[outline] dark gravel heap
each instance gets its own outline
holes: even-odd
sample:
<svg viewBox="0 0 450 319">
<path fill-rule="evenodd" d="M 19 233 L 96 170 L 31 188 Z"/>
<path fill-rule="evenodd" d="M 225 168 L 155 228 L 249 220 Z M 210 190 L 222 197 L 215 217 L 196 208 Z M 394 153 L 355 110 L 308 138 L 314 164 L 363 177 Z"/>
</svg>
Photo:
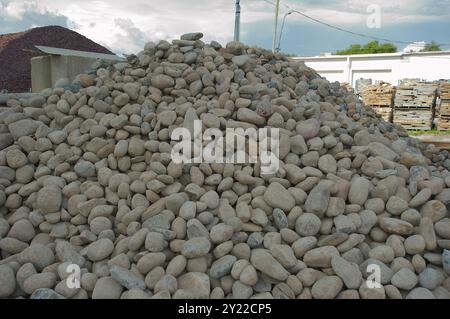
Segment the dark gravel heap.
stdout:
<svg viewBox="0 0 450 319">
<path fill-rule="evenodd" d="M 30 62 L 31 58 L 42 55 L 34 46 L 39 45 L 99 53 L 112 54 L 109 50 L 74 31 L 68 29 L 60 26 L 48 26 L 31 29 L 24 32 L 12 34 L 0 35 L 0 90 L 5 89 L 12 93 L 27 92 L 31 89 L 31 66 Z"/>
</svg>

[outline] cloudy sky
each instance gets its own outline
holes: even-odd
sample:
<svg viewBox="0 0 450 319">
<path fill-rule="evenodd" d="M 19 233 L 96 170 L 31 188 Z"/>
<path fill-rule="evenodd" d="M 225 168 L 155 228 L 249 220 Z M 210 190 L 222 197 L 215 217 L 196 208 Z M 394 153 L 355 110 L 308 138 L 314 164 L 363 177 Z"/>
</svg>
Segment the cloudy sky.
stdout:
<svg viewBox="0 0 450 319">
<path fill-rule="evenodd" d="M 206 41 L 216 40 L 224 44 L 233 38 L 235 0 L 94 0 L 0 0 L 0 34 L 22 31 L 32 27 L 48 25 L 59 25 L 67 27 L 84 35 L 118 53 L 134 53 L 139 51 L 147 41 L 156 41 L 162 39 L 171 40 L 186 32 L 199 31 L 204 32 Z M 280 15 L 280 24 L 283 17 L 290 9 L 295 9 L 321 21 L 352 31 L 369 35 L 403 42 L 414 41 L 434 41 L 445 44 L 442 49 L 450 49 L 450 0 L 281 0 Z M 352 43 L 366 43 L 368 39 L 335 30 L 307 19 L 299 14 L 295 13 L 287 16 L 281 44 L 282 51 L 302 55 L 315 55 L 324 52 L 332 52 L 346 47 Z M 270 48 L 272 41 L 272 31 L 274 15 L 274 0 L 241 0 L 241 40 L 247 44 Z M 398 49 L 403 49 L 405 44 L 397 43 Z"/>
</svg>

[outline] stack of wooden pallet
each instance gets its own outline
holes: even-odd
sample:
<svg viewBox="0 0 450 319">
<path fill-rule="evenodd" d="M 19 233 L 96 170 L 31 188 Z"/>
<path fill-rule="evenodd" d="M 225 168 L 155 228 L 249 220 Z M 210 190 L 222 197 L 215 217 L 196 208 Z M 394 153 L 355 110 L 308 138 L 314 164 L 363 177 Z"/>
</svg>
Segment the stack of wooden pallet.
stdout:
<svg viewBox="0 0 450 319">
<path fill-rule="evenodd" d="M 416 80 L 407 80 L 402 82 L 396 91 L 394 106 L 394 115 L 393 117 L 394 123 L 402 125 L 405 129 L 412 130 L 431 130 L 433 126 L 433 121 L 436 102 L 436 95 L 438 87 L 437 83 L 424 82 Z"/>
<path fill-rule="evenodd" d="M 440 106 L 439 111 L 440 115 L 439 116 L 438 129 L 441 130 L 449 130 L 450 128 L 450 82 L 441 82 L 440 89 L 439 88 L 440 94 Z"/>
<path fill-rule="evenodd" d="M 366 87 L 372 85 L 372 79 L 367 79 L 361 78 L 355 81 L 355 88 L 357 93 L 361 93 Z"/>
<path fill-rule="evenodd" d="M 365 105 L 373 108 L 385 121 L 392 122 L 393 112 L 393 101 L 395 93 L 395 87 L 388 83 L 383 81 L 377 84 L 367 86 L 360 94 L 362 98 Z"/>
</svg>

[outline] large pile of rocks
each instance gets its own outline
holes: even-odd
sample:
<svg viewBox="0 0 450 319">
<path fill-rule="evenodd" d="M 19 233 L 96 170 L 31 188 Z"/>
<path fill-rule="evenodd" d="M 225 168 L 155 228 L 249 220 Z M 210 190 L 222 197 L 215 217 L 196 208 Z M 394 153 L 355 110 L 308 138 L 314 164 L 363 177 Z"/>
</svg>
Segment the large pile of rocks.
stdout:
<svg viewBox="0 0 450 319">
<path fill-rule="evenodd" d="M 335 83 L 330 83 L 301 63 L 288 60 L 282 55 L 232 42 L 222 48 L 217 42 L 203 43 L 201 33 L 192 33 L 171 42 L 148 43 L 142 52 L 128 58 L 128 62 L 111 65 L 100 61 L 95 65 L 97 78 L 82 77 L 85 88 L 76 93 L 51 88 L 27 101 L 8 101 L 11 108 L 0 114 L 0 298 L 365 298 L 450 298 L 450 221 L 448 214 L 450 199 L 450 161 L 447 153 L 408 137 L 405 131 L 381 120 L 370 108 L 363 107 L 356 97 Z M 191 128 L 197 119 L 203 120 L 203 128 L 280 128 L 279 170 L 271 175 L 261 175 L 261 164 L 176 164 L 171 158 L 171 132 L 178 127 Z M 372 270 L 380 286 L 371 280 Z"/>
</svg>

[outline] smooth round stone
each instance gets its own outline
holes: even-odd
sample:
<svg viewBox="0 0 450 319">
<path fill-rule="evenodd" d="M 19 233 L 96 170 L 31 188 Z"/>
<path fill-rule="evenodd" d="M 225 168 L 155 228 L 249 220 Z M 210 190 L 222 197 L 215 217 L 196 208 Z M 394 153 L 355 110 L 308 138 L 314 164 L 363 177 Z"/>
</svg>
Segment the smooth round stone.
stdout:
<svg viewBox="0 0 450 319">
<path fill-rule="evenodd" d="M 168 88 L 174 86 L 175 82 L 172 77 L 163 74 L 159 74 L 151 77 L 151 84 L 155 87 L 159 89 L 163 89 Z"/>
<path fill-rule="evenodd" d="M 16 286 L 15 274 L 14 273 L 13 269 L 6 265 L 0 265 L 0 298 L 6 298 L 13 294 L 15 290 Z"/>
<path fill-rule="evenodd" d="M 131 271 L 125 268 L 115 265 L 114 265 L 110 267 L 110 273 L 111 277 L 124 287 L 128 289 L 138 288 L 141 289 L 145 289 L 145 284 L 143 280 Z"/>
<path fill-rule="evenodd" d="M 419 282 L 421 286 L 430 290 L 432 290 L 439 286 L 445 279 L 445 278 L 444 274 L 440 271 L 429 267 L 425 269 L 419 274 Z"/>
<path fill-rule="evenodd" d="M 432 193 L 431 194 L 431 189 L 427 188 L 424 188 L 411 199 L 409 203 L 409 207 L 414 208 L 418 207 L 422 205 L 431 197 Z"/>
<path fill-rule="evenodd" d="M 52 289 L 46 288 L 40 288 L 38 289 L 37 289 L 31 294 L 30 299 L 43 299 L 47 300 L 52 299 L 64 299 L 66 298 Z"/>
<path fill-rule="evenodd" d="M 310 119 L 298 123 L 296 127 L 296 132 L 302 136 L 306 140 L 313 138 L 319 133 L 320 127 L 320 122 L 316 119 Z"/>
<path fill-rule="evenodd" d="M 28 242 L 32 240 L 35 236 L 36 233 L 32 224 L 28 220 L 22 219 L 13 224 L 13 225 L 9 231 L 8 236 L 9 237 L 17 239 L 23 242 Z"/>
<path fill-rule="evenodd" d="M 411 270 L 406 268 L 402 268 L 396 273 L 394 275 L 391 280 L 391 283 L 396 287 L 403 290 L 410 290 L 414 288 L 417 284 L 418 282 L 418 278 L 416 274 L 412 271 Z"/>
<path fill-rule="evenodd" d="M 408 203 L 404 200 L 401 198 L 397 196 L 391 196 L 386 204 L 386 210 L 393 215 L 399 215 L 407 209 L 408 209 Z"/>
<path fill-rule="evenodd" d="M 440 201 L 436 200 L 432 200 L 425 203 L 420 210 L 422 217 L 430 217 L 433 222 L 437 222 L 447 216 L 447 209 L 445 205 Z"/>
<path fill-rule="evenodd" d="M 112 224 L 109 218 L 101 216 L 100 216 L 91 220 L 90 225 L 91 230 L 94 234 L 98 235 L 99 234 L 103 231 L 110 229 L 112 229 Z"/>
<path fill-rule="evenodd" d="M 103 277 L 99 279 L 98 279 L 95 285 L 95 287 L 92 293 L 92 299 L 119 299 L 122 293 L 123 289 L 123 287 L 115 280 L 111 277 Z"/>
<path fill-rule="evenodd" d="M 237 258 L 234 256 L 230 255 L 226 255 L 226 256 L 220 258 L 213 262 L 211 266 L 210 271 L 209 273 L 212 278 L 220 278 L 230 273 L 232 267 L 235 262 L 236 262 Z"/>
<path fill-rule="evenodd" d="M 174 276 L 170 275 L 165 275 L 157 282 L 154 289 L 155 293 L 157 293 L 161 291 L 167 291 L 171 293 L 172 295 L 176 291 L 178 286 L 177 281 L 177 280 Z"/>
<path fill-rule="evenodd" d="M 112 253 L 114 249 L 114 245 L 112 241 L 110 239 L 104 238 L 96 241 L 88 246 L 87 251 L 87 256 L 90 260 L 95 262 L 98 261 L 102 260 L 106 258 Z"/>
<path fill-rule="evenodd" d="M 346 287 L 351 289 L 355 289 L 359 288 L 362 280 L 362 274 L 357 264 L 348 262 L 348 261 L 341 257 L 336 255 L 337 256 L 333 256 L 331 261 L 332 267 L 335 272 L 343 281 Z"/>
<path fill-rule="evenodd" d="M 385 204 L 383 200 L 380 198 L 372 198 L 370 199 L 369 199 L 365 202 L 364 207 L 368 210 L 375 212 L 377 214 L 379 214 L 383 212 L 385 208 Z"/>
<path fill-rule="evenodd" d="M 27 164 L 28 160 L 25 154 L 18 149 L 12 149 L 6 153 L 6 161 L 9 167 L 16 169 L 21 167 Z"/>
<path fill-rule="evenodd" d="M 168 244 L 166 240 L 164 239 L 164 235 L 160 233 L 156 232 L 149 232 L 146 236 L 145 243 L 145 247 L 148 251 L 153 252 L 160 252 L 164 250 L 167 246 Z"/>
<path fill-rule="evenodd" d="M 406 296 L 405 299 L 436 299 L 432 292 L 431 291 L 427 289 L 422 287 L 418 287 L 409 292 Z"/>
<path fill-rule="evenodd" d="M 295 201 L 294 197 L 290 194 L 288 190 L 280 184 L 276 182 L 269 184 L 264 194 L 264 199 L 267 203 L 267 204 L 273 208 L 280 208 L 285 212 L 289 212 L 295 205 Z"/>
<path fill-rule="evenodd" d="M 55 213 L 59 211 L 61 207 L 62 201 L 62 193 L 60 188 L 56 185 L 51 184 L 46 186 L 39 190 L 36 201 L 36 206 L 41 212 L 45 214 L 50 213 Z"/>
<path fill-rule="evenodd" d="M 408 237 L 404 242 L 405 252 L 411 255 L 420 254 L 424 252 L 426 245 L 425 239 L 420 235 L 415 235 Z"/>
<path fill-rule="evenodd" d="M 234 228 L 232 226 L 228 225 L 222 223 L 212 227 L 210 234 L 211 241 L 215 244 L 218 244 L 224 242 L 232 238 L 234 232 Z"/>
<path fill-rule="evenodd" d="M 57 279 L 55 274 L 50 272 L 44 272 L 46 273 L 41 273 L 32 275 L 23 281 L 23 289 L 26 293 L 31 295 L 35 290 L 42 288 L 52 288 L 54 287 L 56 283 L 56 279 Z"/>
<path fill-rule="evenodd" d="M 256 269 L 251 265 L 247 265 L 241 272 L 239 278 L 239 279 L 242 283 L 247 285 L 249 286 L 253 286 L 257 283 L 258 279 L 258 275 Z"/>
<path fill-rule="evenodd" d="M 184 243 L 184 244 L 181 251 L 182 255 L 186 257 L 187 258 L 196 258 L 201 257 L 205 255 L 209 252 L 211 248 L 211 244 L 209 240 L 205 237 L 197 237 L 190 239 Z"/>
<path fill-rule="evenodd" d="M 353 204 L 364 205 L 368 197 L 369 191 L 369 182 L 366 178 L 360 177 L 361 178 L 356 178 L 351 184 L 348 196 L 349 200 L 350 203 Z"/>
<path fill-rule="evenodd" d="M 94 164 L 90 163 L 92 162 L 84 161 L 80 161 L 82 162 L 78 162 L 74 167 L 74 171 L 81 177 L 85 177 L 84 178 L 88 177 L 92 177 L 96 175 L 96 170 Z"/>
<path fill-rule="evenodd" d="M 176 113 L 173 111 L 164 111 L 158 114 L 158 119 L 161 123 L 162 125 L 167 126 L 168 126 L 174 123 L 177 117 Z"/>
<path fill-rule="evenodd" d="M 450 219 L 447 218 L 440 221 L 433 225 L 437 234 L 441 237 L 445 239 L 450 239 Z"/>
<path fill-rule="evenodd" d="M 331 155 L 327 154 L 319 158 L 318 165 L 319 169 L 325 173 L 328 173 L 335 174 L 337 169 L 337 164 L 335 158 Z"/>
<path fill-rule="evenodd" d="M 272 213 L 272 216 L 274 220 L 274 222 L 278 229 L 281 230 L 288 227 L 288 219 L 286 215 L 281 209 L 277 208 L 275 208 Z"/>
<path fill-rule="evenodd" d="M 307 266 L 317 268 L 327 268 L 331 267 L 331 260 L 334 255 L 339 255 L 338 250 L 333 246 L 322 246 L 324 247 L 315 248 L 310 250 L 306 252 L 303 258 L 303 261 Z"/>
<path fill-rule="evenodd" d="M 22 264 L 29 263 L 33 264 L 37 270 L 41 270 L 50 265 L 54 262 L 55 258 L 53 251 L 48 247 L 44 245 L 40 244 L 33 244 L 27 248 L 20 253 L 18 257 L 18 261 Z"/>
<path fill-rule="evenodd" d="M 258 270 L 267 275 L 275 279 L 283 281 L 286 280 L 289 275 L 289 272 L 270 254 L 267 250 L 261 249 L 253 249 L 250 260 L 251 264 Z"/>
<path fill-rule="evenodd" d="M 297 220 L 295 225 L 295 229 L 298 234 L 304 237 L 312 236 L 316 235 L 319 231 L 321 226 L 321 221 L 319 217 L 314 214 L 308 213 L 303 213 Z"/>
<path fill-rule="evenodd" d="M 196 203 L 191 201 L 186 201 L 188 202 L 183 203 L 179 211 L 179 216 L 186 220 L 188 220 L 194 218 L 195 218 L 196 214 L 196 208 L 197 210 Z"/>
<path fill-rule="evenodd" d="M 343 287 L 343 282 L 339 277 L 335 276 L 325 276 L 316 281 L 312 287 L 311 292 L 314 299 L 333 299 L 336 297 Z"/>
<path fill-rule="evenodd" d="M 395 254 L 393 248 L 387 245 L 380 245 L 370 250 L 369 255 L 370 258 L 378 259 L 384 263 L 389 263 L 395 258 Z"/>
<path fill-rule="evenodd" d="M 386 299 L 386 292 L 384 286 L 381 286 L 381 288 L 377 288 L 369 287 L 367 286 L 367 282 L 363 282 L 363 283 L 359 289 L 359 294 L 362 300 L 363 299 Z"/>
</svg>

